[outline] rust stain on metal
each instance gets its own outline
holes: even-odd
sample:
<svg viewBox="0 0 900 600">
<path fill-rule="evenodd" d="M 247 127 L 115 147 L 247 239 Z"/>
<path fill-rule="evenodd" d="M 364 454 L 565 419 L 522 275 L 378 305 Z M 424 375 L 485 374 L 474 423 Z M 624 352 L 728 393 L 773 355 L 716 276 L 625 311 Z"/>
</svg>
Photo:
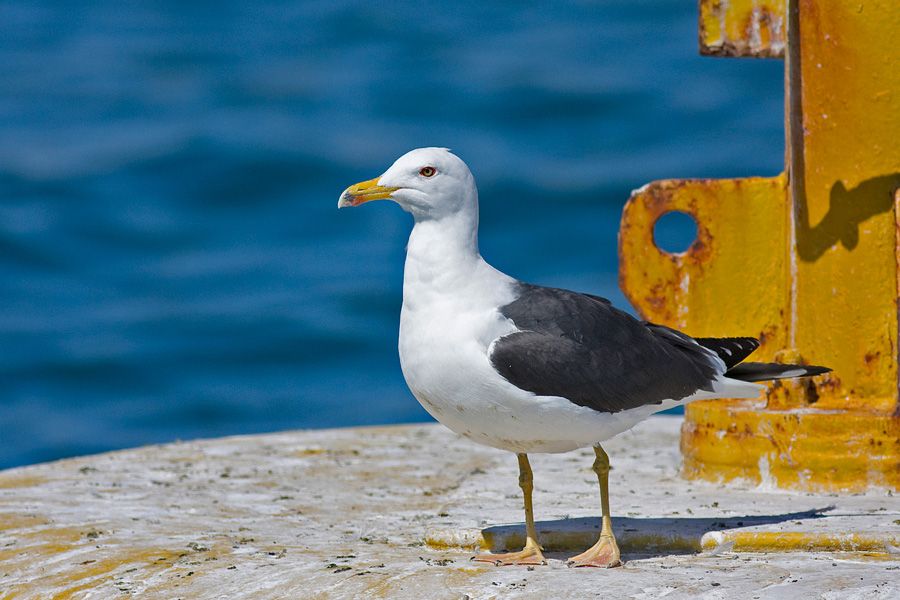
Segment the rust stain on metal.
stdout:
<svg viewBox="0 0 900 600">
<path fill-rule="evenodd" d="M 701 54 L 714 56 L 737 57 L 777 58 L 784 56 L 787 33 L 786 20 L 786 8 L 787 0 L 700 0 L 699 23 L 699 44 Z"/>
<path fill-rule="evenodd" d="M 786 302 L 787 289 L 771 283 L 786 279 L 783 241 L 779 236 L 787 237 L 786 221 L 782 215 L 786 209 L 786 179 L 780 176 L 773 178 L 751 178 L 744 180 L 720 180 L 702 179 L 655 182 L 633 193 L 624 209 L 619 237 L 620 257 L 620 286 L 637 310 L 647 319 L 677 326 L 694 335 L 752 335 L 761 331 L 768 332 L 758 356 L 771 358 L 783 345 L 784 334 L 777 317 L 778 311 Z M 697 223 L 697 238 L 684 253 L 669 253 L 657 248 L 653 238 L 653 228 L 658 218 L 673 210 L 689 214 Z M 754 307 L 747 309 L 745 297 L 754 297 Z M 748 265 L 747 251 L 751 251 L 756 258 Z M 761 296 L 760 289 L 768 289 Z"/>
<path fill-rule="evenodd" d="M 743 478 L 762 483 L 764 479 L 777 486 L 815 491 L 862 491 L 873 486 L 896 488 L 900 480 L 900 459 L 897 452 L 900 435 L 900 420 L 884 415 L 869 415 L 810 409 L 787 411 L 756 411 L 752 405 L 717 400 L 690 404 L 682 431 L 683 471 L 687 477 L 717 480 Z M 760 471 L 760 462 L 764 458 L 766 471 Z"/>
</svg>

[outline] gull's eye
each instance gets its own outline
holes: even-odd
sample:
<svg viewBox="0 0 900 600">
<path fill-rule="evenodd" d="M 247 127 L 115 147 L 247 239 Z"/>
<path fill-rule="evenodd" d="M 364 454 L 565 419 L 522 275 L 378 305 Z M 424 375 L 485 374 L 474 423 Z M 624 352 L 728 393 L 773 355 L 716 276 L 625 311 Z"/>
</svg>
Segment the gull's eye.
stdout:
<svg viewBox="0 0 900 600">
<path fill-rule="evenodd" d="M 426 166 L 419 170 L 419 174 L 424 177 L 429 178 L 436 174 L 436 169 L 431 166 Z"/>
</svg>

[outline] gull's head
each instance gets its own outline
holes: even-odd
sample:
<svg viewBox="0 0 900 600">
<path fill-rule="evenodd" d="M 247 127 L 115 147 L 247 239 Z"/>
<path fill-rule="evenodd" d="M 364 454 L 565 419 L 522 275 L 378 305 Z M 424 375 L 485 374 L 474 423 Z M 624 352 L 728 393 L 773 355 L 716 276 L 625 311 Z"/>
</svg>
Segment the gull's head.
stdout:
<svg viewBox="0 0 900 600">
<path fill-rule="evenodd" d="M 395 202 L 418 218 L 439 218 L 465 210 L 477 209 L 477 195 L 473 177 L 466 164 L 446 148 L 432 148 L 415 149 L 398 158 L 392 166 L 379 177 L 350 186 L 340 196 L 338 207 L 354 207 L 372 200 L 387 199 Z"/>
</svg>

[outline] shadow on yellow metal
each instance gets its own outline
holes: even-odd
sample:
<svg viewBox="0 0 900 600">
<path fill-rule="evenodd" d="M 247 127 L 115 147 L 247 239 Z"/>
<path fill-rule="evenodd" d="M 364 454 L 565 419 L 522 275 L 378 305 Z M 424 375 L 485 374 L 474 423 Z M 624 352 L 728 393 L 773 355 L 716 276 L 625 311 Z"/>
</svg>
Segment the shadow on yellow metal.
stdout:
<svg viewBox="0 0 900 600">
<path fill-rule="evenodd" d="M 633 194 L 624 209 L 620 234 L 620 283 L 623 291 L 646 319 L 681 328 L 696 336 L 754 335 L 763 342 L 753 359 L 826 364 L 834 373 L 808 381 L 771 383 L 764 398 L 756 402 L 725 400 L 694 403 L 687 408 L 682 437 L 685 476 L 714 480 L 743 478 L 775 486 L 809 490 L 858 491 L 875 486 L 900 489 L 900 412 L 898 408 L 898 300 L 900 289 L 900 115 L 900 51 L 895 39 L 900 27 L 900 4 L 894 0 L 790 0 L 786 2 L 701 0 L 701 45 L 706 53 L 769 57 L 778 53 L 753 47 L 755 21 L 764 13 L 784 24 L 787 32 L 786 89 L 787 172 L 776 177 L 723 180 L 672 180 L 651 183 Z M 655 220 L 671 211 L 685 211 L 698 222 L 697 239 L 685 253 L 671 254 L 657 248 L 652 237 Z M 720 37 L 731 44 L 729 52 L 709 52 L 710 44 Z"/>
</svg>

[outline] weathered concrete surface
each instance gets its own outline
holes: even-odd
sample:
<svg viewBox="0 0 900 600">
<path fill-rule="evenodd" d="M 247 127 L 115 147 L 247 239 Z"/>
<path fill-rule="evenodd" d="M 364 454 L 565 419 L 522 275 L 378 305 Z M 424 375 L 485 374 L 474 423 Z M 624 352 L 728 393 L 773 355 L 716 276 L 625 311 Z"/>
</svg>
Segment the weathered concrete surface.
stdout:
<svg viewBox="0 0 900 600">
<path fill-rule="evenodd" d="M 567 569 L 561 559 L 592 541 L 598 502 L 590 452 L 534 457 L 536 511 L 543 530 L 559 530 L 544 540 L 552 560 L 547 567 L 496 567 L 468 562 L 472 552 L 457 545 L 486 539 L 498 547 L 514 540 L 522 515 L 513 456 L 473 445 L 434 425 L 300 432 L 172 444 L 62 461 L 0 473 L 0 598 L 351 598 L 635 597 L 774 598 L 900 598 L 900 558 L 897 554 L 900 504 L 886 492 L 844 497 L 779 492 L 757 487 L 686 482 L 678 478 L 678 420 L 661 416 L 607 444 L 612 460 L 612 505 L 626 566 L 615 570 Z M 799 548 L 856 548 L 856 552 L 744 552 L 740 549 Z"/>
</svg>

